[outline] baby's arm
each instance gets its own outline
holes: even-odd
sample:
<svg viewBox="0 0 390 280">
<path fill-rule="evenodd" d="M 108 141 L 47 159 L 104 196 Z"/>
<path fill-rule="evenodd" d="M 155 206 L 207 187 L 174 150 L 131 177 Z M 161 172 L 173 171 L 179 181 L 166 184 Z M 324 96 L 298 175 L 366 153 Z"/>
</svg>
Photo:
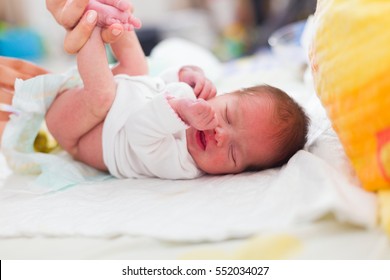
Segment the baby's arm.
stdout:
<svg viewBox="0 0 390 280">
<path fill-rule="evenodd" d="M 214 129 L 218 125 L 218 121 L 214 111 L 207 101 L 200 99 L 194 100 L 187 98 L 174 98 L 168 97 L 168 101 L 171 107 L 186 124 L 195 128 L 199 130 L 205 130 Z"/>
</svg>

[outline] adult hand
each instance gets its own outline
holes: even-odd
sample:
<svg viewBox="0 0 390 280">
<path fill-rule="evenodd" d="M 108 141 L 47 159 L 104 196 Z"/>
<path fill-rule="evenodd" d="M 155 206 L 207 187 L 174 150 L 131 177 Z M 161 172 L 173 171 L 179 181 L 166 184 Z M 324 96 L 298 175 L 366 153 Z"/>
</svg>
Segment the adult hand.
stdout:
<svg viewBox="0 0 390 280">
<path fill-rule="evenodd" d="M 14 91 L 14 83 L 16 78 L 27 79 L 34 77 L 38 75 L 44 74 L 48 73 L 48 71 L 36 65 L 29 62 L 23 60 L 0 56 L 0 90 L 5 91 Z"/>
<path fill-rule="evenodd" d="M 203 71 L 199 68 L 195 66 L 185 66 L 180 69 L 179 74 L 179 81 L 186 83 L 192 87 L 197 98 L 200 98 L 206 100 L 210 99 L 216 96 L 216 88 L 210 80 L 206 78 Z"/>
<path fill-rule="evenodd" d="M 0 122 L 8 120 L 10 112 L 7 108 L 7 105 L 11 104 L 14 90 L 14 83 L 16 78 L 26 79 L 40 75 L 48 72 L 44 69 L 39 67 L 31 63 L 18 59 L 3 57 L 0 56 L 0 118 Z M 4 124 L 0 124 L 0 137 L 1 139 L 1 134 Z"/>
<path fill-rule="evenodd" d="M 46 0 L 46 4 L 47 8 L 52 14 L 58 23 L 64 27 L 67 31 L 64 43 L 64 48 L 67 53 L 76 53 L 79 51 L 89 38 L 93 30 L 97 23 L 97 12 L 92 10 L 85 12 L 90 0 L 76 0 L 72 1 L 62 0 Z M 111 43 L 116 41 L 124 32 L 124 27 L 120 24 L 112 24 L 103 30 L 101 36 L 106 43 Z M 133 9 L 129 2 L 125 0 L 120 1 L 114 0 L 99 0 L 101 3 L 112 6 L 121 5 L 120 2 L 125 1 L 128 3 L 130 11 L 134 10 Z"/>
</svg>

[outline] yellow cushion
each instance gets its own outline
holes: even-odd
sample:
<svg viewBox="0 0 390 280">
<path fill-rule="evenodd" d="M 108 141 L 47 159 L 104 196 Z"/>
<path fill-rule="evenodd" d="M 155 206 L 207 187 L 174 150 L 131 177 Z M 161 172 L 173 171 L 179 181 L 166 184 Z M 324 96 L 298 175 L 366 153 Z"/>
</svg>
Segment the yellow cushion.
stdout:
<svg viewBox="0 0 390 280">
<path fill-rule="evenodd" d="M 379 211 L 378 209 L 378 213 L 379 219 L 380 224 L 382 227 L 387 233 L 390 237 L 390 191 L 388 190 L 382 190 L 378 192 Z"/>
<path fill-rule="evenodd" d="M 390 31 L 390 1 L 386 0 L 319 0 L 314 20 L 315 30 L 310 52 L 311 65 L 317 93 L 326 109 L 334 127 L 355 170 L 364 187 L 368 190 L 374 191 L 382 189 L 390 189 Z"/>
</svg>

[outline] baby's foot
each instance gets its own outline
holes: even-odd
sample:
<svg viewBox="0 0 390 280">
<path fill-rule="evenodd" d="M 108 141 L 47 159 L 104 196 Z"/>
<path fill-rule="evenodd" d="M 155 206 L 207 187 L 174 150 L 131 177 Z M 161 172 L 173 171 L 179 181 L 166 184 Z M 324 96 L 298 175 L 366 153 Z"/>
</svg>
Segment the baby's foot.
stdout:
<svg viewBox="0 0 390 280">
<path fill-rule="evenodd" d="M 106 27 L 116 23 L 122 24 L 125 30 L 132 30 L 141 26 L 140 21 L 131 14 L 130 9 L 130 5 L 126 1 L 110 0 L 90 0 L 86 10 L 95 10 L 98 14 L 98 20 L 97 25 L 100 27 Z"/>
<path fill-rule="evenodd" d="M 128 23 L 121 22 L 124 26 L 125 30 L 133 30 L 134 28 L 138 29 L 141 28 L 142 23 L 141 22 L 141 21 L 132 14 L 133 10 L 131 5 L 130 4 L 127 0 L 96 0 L 99 2 L 106 5 L 115 7 L 121 11 L 124 12 L 130 13 L 130 16 L 127 22 Z"/>
<path fill-rule="evenodd" d="M 118 9 L 122 11 L 128 11 L 130 8 L 130 4 L 125 0 L 97 0 L 103 4 L 107 4 L 105 5 L 116 7 Z"/>
</svg>

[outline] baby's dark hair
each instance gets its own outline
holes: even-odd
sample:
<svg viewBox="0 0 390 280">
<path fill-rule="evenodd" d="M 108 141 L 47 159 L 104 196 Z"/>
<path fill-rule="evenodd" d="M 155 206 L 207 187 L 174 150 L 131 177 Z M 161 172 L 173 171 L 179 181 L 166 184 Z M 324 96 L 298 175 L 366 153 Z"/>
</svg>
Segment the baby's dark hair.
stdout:
<svg viewBox="0 0 390 280">
<path fill-rule="evenodd" d="M 286 163 L 295 153 L 303 148 L 307 140 L 308 129 L 310 121 L 303 108 L 286 93 L 280 89 L 269 85 L 265 84 L 247 88 L 245 88 L 234 93 L 242 97 L 255 97 L 266 94 L 274 101 L 274 113 L 275 131 L 272 132 L 270 136 L 277 148 L 274 157 L 258 164 L 253 166 L 249 166 L 246 170 L 259 170 L 281 166 Z"/>
</svg>

